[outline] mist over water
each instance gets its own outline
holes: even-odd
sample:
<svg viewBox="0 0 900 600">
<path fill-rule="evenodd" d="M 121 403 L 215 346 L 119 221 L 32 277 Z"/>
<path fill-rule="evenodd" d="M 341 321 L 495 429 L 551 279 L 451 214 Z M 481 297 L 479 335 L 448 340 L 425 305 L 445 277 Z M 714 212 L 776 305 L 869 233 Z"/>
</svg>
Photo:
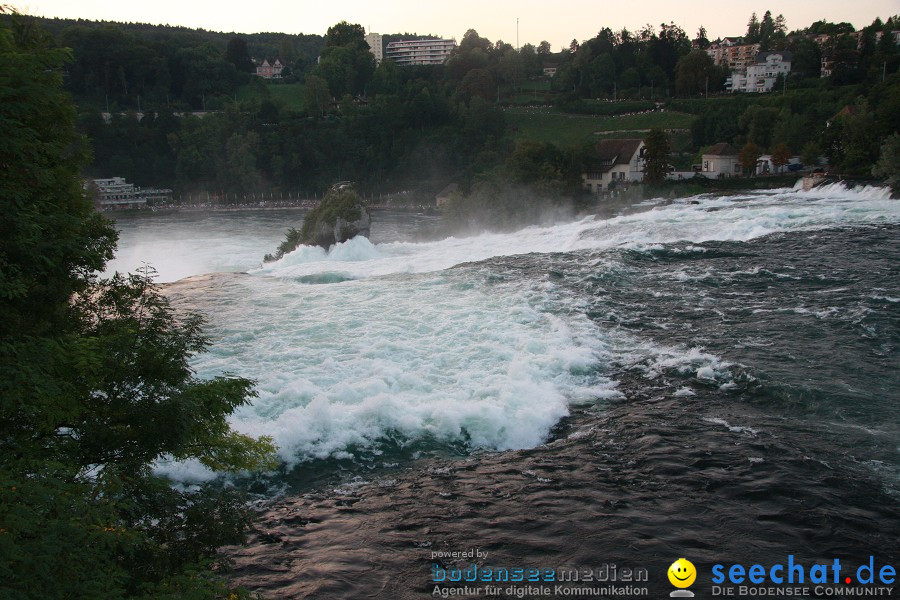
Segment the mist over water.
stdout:
<svg viewBox="0 0 900 600">
<path fill-rule="evenodd" d="M 387 465 L 424 453 L 532 448 L 561 433 L 555 429 L 575 410 L 599 414 L 626 401 L 636 385 L 662 388 L 672 398 L 692 398 L 714 390 L 719 401 L 754 406 L 792 423 L 835 434 L 824 454 L 852 455 L 890 489 L 897 486 L 900 409 L 896 392 L 900 282 L 897 241 L 900 207 L 882 188 L 848 190 L 836 184 L 807 193 L 789 189 L 727 197 L 705 196 L 648 206 L 646 210 L 604 219 L 589 217 L 566 224 L 429 242 L 411 242 L 427 217 L 375 214 L 372 241 L 360 237 L 327 251 L 303 247 L 274 263 L 260 265 L 260 257 L 278 244 L 287 226 L 299 226 L 303 214 L 290 211 L 160 217 L 140 217 L 121 221 L 123 249 L 114 268 L 133 267 L 139 255 L 159 269 L 162 282 L 188 278 L 165 288 L 178 307 L 206 313 L 214 346 L 193 365 L 202 378 L 231 372 L 257 380 L 259 398 L 233 416 L 234 427 L 250 435 L 273 435 L 286 466 L 350 464 Z M 706 425 L 754 432 L 759 424 L 734 422 L 712 403 L 697 419 Z M 162 466 L 163 470 L 189 483 L 210 476 L 194 464 Z"/>
</svg>

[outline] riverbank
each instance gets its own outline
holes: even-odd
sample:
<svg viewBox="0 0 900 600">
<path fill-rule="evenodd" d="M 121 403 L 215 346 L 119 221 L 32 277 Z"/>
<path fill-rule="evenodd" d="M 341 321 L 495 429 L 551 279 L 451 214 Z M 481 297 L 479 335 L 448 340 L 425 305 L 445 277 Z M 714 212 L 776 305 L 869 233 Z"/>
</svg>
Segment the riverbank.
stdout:
<svg viewBox="0 0 900 600">
<path fill-rule="evenodd" d="M 765 177 L 712 179 L 700 177 L 678 180 L 668 180 L 661 184 L 644 187 L 644 197 L 685 197 L 708 193 L 719 193 L 725 195 L 737 194 L 742 192 L 784 188 L 793 188 L 803 176 L 791 172 L 791 174 L 764 176 Z"/>
<path fill-rule="evenodd" d="M 269 210 L 296 209 L 309 210 L 316 207 L 320 203 L 321 199 L 311 200 L 262 202 L 260 203 L 232 204 L 203 203 L 199 204 L 166 204 L 137 209 L 107 209 L 101 212 L 109 214 L 200 212 L 222 211 L 231 212 Z M 371 210 L 388 210 L 402 212 L 436 212 L 434 205 L 402 204 L 378 203 L 366 203 L 366 206 Z"/>
</svg>

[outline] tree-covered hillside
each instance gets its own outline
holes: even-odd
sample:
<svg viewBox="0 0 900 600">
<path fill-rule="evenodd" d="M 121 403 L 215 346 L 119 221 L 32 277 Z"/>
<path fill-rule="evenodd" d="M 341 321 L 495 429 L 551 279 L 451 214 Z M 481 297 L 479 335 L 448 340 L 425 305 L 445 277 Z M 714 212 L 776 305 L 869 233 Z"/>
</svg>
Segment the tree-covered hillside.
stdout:
<svg viewBox="0 0 900 600">
<path fill-rule="evenodd" d="M 489 40 L 470 29 L 445 65 L 400 67 L 387 60 L 376 66 L 360 25 L 343 22 L 330 27 L 324 36 L 273 34 L 236 35 L 158 26 L 37 19 L 34 24 L 50 28 L 56 45 L 71 48 L 75 59 L 64 68 L 64 81 L 79 105 L 79 128 L 90 137 L 95 155 L 87 173 L 94 176 L 122 176 L 141 185 L 174 188 L 182 198 L 204 191 L 235 202 L 264 193 L 319 193 L 336 180 L 354 180 L 363 194 L 419 189 L 424 199 L 454 180 L 468 191 L 477 179 L 502 170 L 522 141 L 548 142 L 579 160 L 590 154 L 590 141 L 602 137 L 643 137 L 650 128 L 661 127 L 671 133 L 672 163 L 687 169 L 711 143 L 756 144 L 765 154 L 780 146 L 811 164 L 823 156 L 841 173 L 868 176 L 883 142 L 897 130 L 900 51 L 892 32 L 900 28 L 898 17 L 876 21 L 857 31 L 851 24 L 820 22 L 789 32 L 785 20 L 767 11 L 761 19 L 751 15 L 742 41 L 792 53 L 792 71 L 768 94 L 731 95 L 724 90 L 729 67 L 715 65 L 705 49 L 722 40 L 709 40 L 703 27 L 694 37 L 670 21 L 633 32 L 600 27 L 597 36 L 554 53 L 547 42 L 515 48 L 509 43 Z M 282 81 L 266 81 L 249 74 L 252 59 L 277 56 L 289 66 Z M 823 55 L 830 60 L 831 76 L 820 78 Z M 206 116 L 185 116 L 185 111 L 203 111 Z M 403 34 L 384 34 L 384 40 L 403 38 Z M 553 77 L 544 76 L 544 68 L 556 69 Z"/>
</svg>

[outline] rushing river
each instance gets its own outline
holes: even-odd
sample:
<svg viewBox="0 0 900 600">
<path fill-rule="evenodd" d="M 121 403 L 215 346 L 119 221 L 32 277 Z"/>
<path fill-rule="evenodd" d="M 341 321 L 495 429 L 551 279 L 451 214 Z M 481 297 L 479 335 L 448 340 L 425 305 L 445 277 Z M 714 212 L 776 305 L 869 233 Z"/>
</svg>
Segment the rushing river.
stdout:
<svg viewBox="0 0 900 600">
<path fill-rule="evenodd" d="M 870 555 L 899 567 L 900 491 L 900 204 L 881 189 L 832 186 L 807 193 L 788 189 L 726 197 L 708 195 L 665 203 L 647 203 L 640 211 L 503 234 L 416 242 L 433 217 L 375 213 L 372 240 L 358 238 L 330 250 L 303 248 L 265 266 L 259 258 L 276 247 L 288 226 L 299 226 L 303 213 L 290 210 L 121 217 L 121 251 L 111 268 L 134 269 L 145 260 L 159 271 L 176 306 L 206 314 L 213 348 L 193 363 L 201 378 L 232 372 L 256 380 L 259 397 L 232 418 L 236 430 L 275 438 L 285 469 L 264 487 L 363 498 L 360 522 L 388 525 L 407 518 L 420 525 L 395 554 L 411 559 L 377 581 L 360 582 L 346 564 L 311 572 L 300 563 L 281 580 L 256 563 L 275 560 L 263 549 L 243 557 L 245 583 L 276 596 L 342 597 L 382 583 L 404 598 L 404 584 L 426 593 L 429 561 L 421 548 L 490 547 L 497 557 L 527 566 L 556 555 L 571 561 L 661 564 L 689 553 L 699 566 L 722 562 L 782 560 L 789 554 L 820 561 L 836 555 L 857 565 Z M 420 504 L 446 503 L 448 513 L 477 531 L 448 525 L 439 538 L 416 512 Z M 187 484 L 210 477 L 198 465 L 161 465 L 161 469 Z M 544 530 L 507 521 L 516 510 L 552 521 Z M 322 545 L 366 543 L 338 526 Z M 302 505 L 329 524 L 342 506 L 335 499 L 334 510 Z M 411 475 L 407 467 L 425 460 L 424 472 Z M 271 528 L 284 522 L 275 511 L 268 516 Z M 390 512 L 404 497 L 408 511 Z M 312 529 L 302 543 L 315 544 Z"/>
</svg>

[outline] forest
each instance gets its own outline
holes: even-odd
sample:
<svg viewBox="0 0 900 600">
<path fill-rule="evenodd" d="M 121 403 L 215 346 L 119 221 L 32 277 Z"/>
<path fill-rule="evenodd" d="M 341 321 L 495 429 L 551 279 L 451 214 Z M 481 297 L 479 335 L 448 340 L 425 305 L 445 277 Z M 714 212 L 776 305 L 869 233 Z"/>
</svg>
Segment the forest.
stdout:
<svg viewBox="0 0 900 600">
<path fill-rule="evenodd" d="M 376 66 L 360 25 L 339 22 L 322 36 L 277 34 L 237 35 L 150 25 L 35 19 L 33 25 L 49 31 L 56 46 L 70 48 L 74 59 L 64 67 L 64 83 L 78 105 L 78 127 L 91 141 L 94 157 L 85 174 L 98 177 L 121 176 L 140 185 L 173 188 L 180 199 L 201 191 L 238 201 L 261 194 L 319 194 L 335 181 L 354 180 L 365 196 L 412 189 L 414 198 L 428 198 L 452 180 L 468 191 L 479 179 L 497 178 L 524 185 L 532 178 L 513 166 L 525 154 L 535 157 L 534 141 L 544 145 L 536 171 L 578 194 L 573 181 L 590 151 L 590 143 L 556 136 L 548 121 L 555 115 L 588 115 L 612 119 L 629 112 L 666 109 L 658 122 L 672 131 L 673 164 L 696 163 L 703 148 L 723 140 L 739 147 L 750 143 L 767 153 L 780 144 L 812 165 L 822 156 L 842 174 L 869 177 L 883 145 L 900 124 L 900 51 L 892 32 L 900 28 L 900 17 L 877 20 L 857 32 L 851 24 L 820 22 L 789 32 L 784 18 L 767 11 L 761 19 L 752 14 L 742 38 L 767 50 L 789 50 L 793 56 L 792 73 L 769 94 L 730 94 L 724 91 L 728 68 L 715 66 L 704 50 L 711 43 L 703 27 L 692 37 L 672 21 L 633 32 L 600 27 L 597 36 L 553 53 L 548 42 L 516 48 L 503 41 L 492 42 L 469 29 L 445 65 L 400 67 L 387 60 Z M 531 106 L 544 108 L 549 130 L 543 139 L 530 139 L 521 131 L 515 115 Z M 251 74 L 256 59 L 279 57 L 287 66 L 284 79 L 267 81 Z M 830 77 L 819 77 L 823 54 L 834 60 Z M 387 33 L 386 40 L 423 36 Z M 543 67 L 556 67 L 555 77 L 544 77 Z M 830 36 L 823 45 L 814 40 L 822 33 Z M 830 120 L 847 106 L 844 118 Z M 678 133 L 688 122 L 689 134 Z"/>
</svg>

